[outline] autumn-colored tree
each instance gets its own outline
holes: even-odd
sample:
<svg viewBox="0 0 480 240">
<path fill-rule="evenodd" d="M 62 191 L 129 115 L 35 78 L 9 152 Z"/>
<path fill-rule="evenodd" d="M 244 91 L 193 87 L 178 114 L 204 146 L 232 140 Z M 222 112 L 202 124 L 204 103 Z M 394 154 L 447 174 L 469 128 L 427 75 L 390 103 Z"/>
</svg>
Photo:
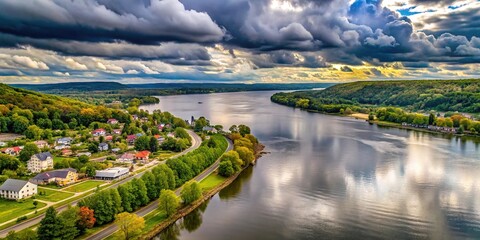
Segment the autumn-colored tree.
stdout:
<svg viewBox="0 0 480 240">
<path fill-rule="evenodd" d="M 115 218 L 115 223 L 126 240 L 131 239 L 136 236 L 140 234 L 145 226 L 145 223 L 144 218 L 137 215 L 133 213 L 123 212 L 124 213 L 117 214 Z"/>
<path fill-rule="evenodd" d="M 78 228 L 82 234 L 86 229 L 92 228 L 94 225 L 96 221 L 95 217 L 94 216 L 94 210 L 91 209 L 85 206 L 81 206 L 83 207 L 80 207 L 78 224 Z"/>
</svg>

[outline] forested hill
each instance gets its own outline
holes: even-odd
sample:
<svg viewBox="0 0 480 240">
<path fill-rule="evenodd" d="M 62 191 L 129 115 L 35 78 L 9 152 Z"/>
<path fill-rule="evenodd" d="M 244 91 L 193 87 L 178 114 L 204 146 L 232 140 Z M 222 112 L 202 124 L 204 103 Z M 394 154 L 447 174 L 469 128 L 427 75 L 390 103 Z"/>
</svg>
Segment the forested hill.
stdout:
<svg viewBox="0 0 480 240">
<path fill-rule="evenodd" d="M 113 109 L 102 106 L 96 106 L 80 101 L 63 97 L 35 92 L 28 90 L 18 88 L 14 88 L 4 84 L 0 84 L 0 132 L 5 132 L 24 133 L 28 127 L 35 124 L 42 128 L 65 129 L 67 124 L 73 127 L 82 125 L 88 126 L 95 121 L 105 122 L 109 118 L 115 118 L 124 122 L 130 118 L 128 114 L 119 109 Z"/>
<path fill-rule="evenodd" d="M 335 85 L 324 90 L 320 91 L 305 91 L 290 93 L 285 93 L 277 94 L 272 97 L 272 101 L 292 106 L 296 105 L 299 99 L 308 99 L 311 105 L 322 104 L 367 105 L 392 106 L 397 106 L 412 110 L 423 110 L 452 111 L 475 113 L 480 112 L 480 79 L 473 79 L 469 80 L 431 80 L 377 81 L 355 82 Z"/>
</svg>

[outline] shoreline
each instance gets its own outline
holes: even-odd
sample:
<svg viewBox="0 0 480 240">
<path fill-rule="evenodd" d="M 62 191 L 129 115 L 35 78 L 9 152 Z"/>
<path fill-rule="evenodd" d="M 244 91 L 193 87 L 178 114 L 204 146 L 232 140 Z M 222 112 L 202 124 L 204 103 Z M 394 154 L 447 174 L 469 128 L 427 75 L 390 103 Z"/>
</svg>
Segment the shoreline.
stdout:
<svg viewBox="0 0 480 240">
<path fill-rule="evenodd" d="M 450 132 L 434 131 L 429 129 L 421 128 L 417 128 L 408 126 L 404 126 L 398 123 L 390 122 L 375 120 L 368 120 L 368 114 L 366 118 L 361 116 L 360 117 L 361 113 L 354 113 L 349 115 L 345 115 L 337 113 L 330 113 L 322 112 L 314 110 L 305 109 L 293 107 L 294 108 L 302 110 L 313 113 L 323 114 L 327 115 L 353 118 L 359 120 L 363 120 L 370 124 L 375 124 L 382 127 L 392 127 L 400 129 L 410 130 L 444 136 L 467 137 L 473 138 L 480 139 L 480 135 L 474 135 L 465 133 L 461 134 L 454 132 Z M 279 104 L 285 106 L 287 105 Z"/>
<path fill-rule="evenodd" d="M 152 239 L 159 234 L 164 230 L 173 224 L 174 224 L 180 219 L 184 217 L 196 209 L 202 204 L 206 201 L 210 199 L 222 190 L 228 186 L 235 181 L 242 172 L 249 167 L 253 166 L 262 155 L 267 153 L 263 152 L 265 146 L 259 142 L 255 150 L 255 158 L 253 162 L 249 165 L 243 168 L 238 172 L 231 176 L 226 179 L 220 184 L 216 186 L 212 189 L 204 193 L 200 199 L 189 205 L 183 207 L 179 209 L 176 213 L 160 223 L 147 233 L 141 235 L 138 239 Z M 210 173 L 213 174 L 217 171 Z"/>
</svg>

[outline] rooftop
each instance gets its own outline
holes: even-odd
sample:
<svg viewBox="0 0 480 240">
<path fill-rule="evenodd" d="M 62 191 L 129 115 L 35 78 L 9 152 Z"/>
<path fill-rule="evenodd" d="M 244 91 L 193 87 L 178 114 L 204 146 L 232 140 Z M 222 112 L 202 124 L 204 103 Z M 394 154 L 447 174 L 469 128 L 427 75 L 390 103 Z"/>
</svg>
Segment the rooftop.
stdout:
<svg viewBox="0 0 480 240">
<path fill-rule="evenodd" d="M 0 190 L 11 191 L 20 191 L 28 182 L 28 181 L 13 179 L 8 179 L 0 186 Z"/>
</svg>

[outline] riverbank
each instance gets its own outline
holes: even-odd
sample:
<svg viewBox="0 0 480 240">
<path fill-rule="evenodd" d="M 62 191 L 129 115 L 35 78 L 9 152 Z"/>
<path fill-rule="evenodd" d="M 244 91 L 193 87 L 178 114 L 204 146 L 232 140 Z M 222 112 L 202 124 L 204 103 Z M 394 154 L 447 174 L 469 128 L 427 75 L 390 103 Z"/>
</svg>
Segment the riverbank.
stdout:
<svg viewBox="0 0 480 240">
<path fill-rule="evenodd" d="M 168 227 L 173 224 L 180 219 L 184 217 L 196 209 L 208 200 L 235 181 L 242 172 L 246 169 L 251 166 L 250 165 L 243 168 L 242 170 L 227 178 L 221 183 L 209 190 L 203 193 L 203 196 L 192 204 L 185 206 L 178 210 L 176 214 L 173 215 L 167 219 L 162 221 L 159 225 L 155 226 L 153 229 L 139 237 L 138 239 L 152 239 L 159 234 Z M 254 165 L 259 158 L 267 152 L 263 152 L 265 146 L 259 143 L 255 149 L 255 158 L 251 165 Z M 212 174 L 217 174 L 216 172 L 212 172 L 209 176 Z"/>
</svg>

